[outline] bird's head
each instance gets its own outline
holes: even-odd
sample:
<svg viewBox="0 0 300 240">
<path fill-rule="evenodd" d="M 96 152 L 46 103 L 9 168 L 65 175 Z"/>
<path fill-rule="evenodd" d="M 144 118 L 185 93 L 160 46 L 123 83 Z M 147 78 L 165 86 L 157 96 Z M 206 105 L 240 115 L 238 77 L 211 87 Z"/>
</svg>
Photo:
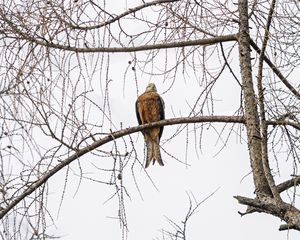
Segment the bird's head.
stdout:
<svg viewBox="0 0 300 240">
<path fill-rule="evenodd" d="M 154 92 L 158 92 L 157 91 L 156 87 L 154 83 L 149 83 L 147 87 L 146 88 L 146 92 L 152 92 L 150 91 Z"/>
</svg>

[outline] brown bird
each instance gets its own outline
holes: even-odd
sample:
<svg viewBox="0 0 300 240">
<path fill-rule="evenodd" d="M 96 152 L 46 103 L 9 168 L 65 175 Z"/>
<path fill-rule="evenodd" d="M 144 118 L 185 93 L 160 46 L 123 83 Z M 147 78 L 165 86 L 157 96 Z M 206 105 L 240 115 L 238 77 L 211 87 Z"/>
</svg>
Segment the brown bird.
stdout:
<svg viewBox="0 0 300 240">
<path fill-rule="evenodd" d="M 147 87 L 145 92 L 139 96 L 136 102 L 136 113 L 139 124 L 144 124 L 159 121 L 165 119 L 164 104 L 163 100 L 157 92 L 155 84 L 150 83 Z M 161 156 L 159 143 L 163 132 L 163 126 L 144 130 L 142 131 L 145 140 L 147 151 L 145 169 L 149 166 L 151 162 L 155 163 L 156 160 L 161 166 L 164 166 Z"/>
</svg>

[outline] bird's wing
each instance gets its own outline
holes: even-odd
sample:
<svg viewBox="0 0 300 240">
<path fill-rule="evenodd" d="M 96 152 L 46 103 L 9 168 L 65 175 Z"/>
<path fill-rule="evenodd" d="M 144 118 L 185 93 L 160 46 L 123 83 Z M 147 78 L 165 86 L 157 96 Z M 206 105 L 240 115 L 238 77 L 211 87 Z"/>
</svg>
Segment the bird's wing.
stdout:
<svg viewBox="0 0 300 240">
<path fill-rule="evenodd" d="M 159 112 L 160 116 L 160 120 L 164 120 L 165 118 L 164 103 L 163 99 L 159 96 L 158 100 Z M 160 126 L 159 139 L 160 139 L 162 135 L 164 127 L 163 125 L 161 128 Z"/>
<path fill-rule="evenodd" d="M 138 106 L 138 99 L 135 104 L 135 107 L 136 115 L 139 125 L 143 124 L 142 123 L 142 122 L 139 111 Z"/>
</svg>

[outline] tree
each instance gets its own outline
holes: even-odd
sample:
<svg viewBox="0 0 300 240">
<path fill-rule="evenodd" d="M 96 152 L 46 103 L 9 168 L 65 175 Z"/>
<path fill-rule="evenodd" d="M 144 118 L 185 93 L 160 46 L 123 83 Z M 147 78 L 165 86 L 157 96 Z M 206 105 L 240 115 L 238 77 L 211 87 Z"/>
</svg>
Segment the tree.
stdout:
<svg viewBox="0 0 300 240">
<path fill-rule="evenodd" d="M 123 181 L 124 176 L 131 175 L 137 191 L 140 191 L 137 176 L 143 164 L 143 157 L 130 134 L 155 126 L 178 125 L 169 139 L 164 140 L 166 144 L 183 137 L 187 147 L 194 138 L 195 149 L 201 149 L 205 129 L 217 132 L 225 147 L 228 140 L 235 133 L 247 142 L 255 192 L 255 196 L 235 196 L 239 203 L 247 206 L 247 210 L 242 215 L 258 212 L 270 214 L 283 220 L 280 230 L 300 229 L 300 211 L 295 205 L 297 194 L 296 187 L 300 181 L 298 174 L 299 158 L 299 94 L 296 76 L 299 63 L 299 23 L 300 9 L 298 1 L 281 2 L 273 1 L 196 1 L 161 0 L 131 3 L 124 11 L 124 5 L 115 6 L 105 1 L 2 1 L 0 9 L 1 25 L 1 83 L 0 87 L 1 123 L 1 157 L 0 171 L 2 238 L 7 240 L 11 237 L 43 239 L 50 237 L 47 226 L 53 219 L 46 202 L 55 187 L 49 180 L 64 170 L 65 178 L 62 188 L 61 204 L 70 183 L 71 173 L 79 177 L 78 188 L 84 179 L 115 187 L 112 197 L 119 200 L 119 216 L 124 236 L 127 230 L 124 200 L 129 193 Z M 118 121 L 112 109 L 113 102 L 111 96 L 119 94 L 138 96 L 145 81 L 141 82 L 142 77 L 149 80 L 155 77 L 170 89 L 181 79 L 188 81 L 187 85 L 200 86 L 202 90 L 196 93 L 194 102 L 189 102 L 184 110 L 186 115 L 150 124 L 132 127 Z M 217 100 L 223 96 L 215 90 L 218 83 L 226 80 L 237 98 L 234 114 L 222 115 Z M 89 158 L 107 159 L 93 166 L 101 178 L 88 175 L 84 161 Z M 280 175 L 283 160 L 291 168 L 290 179 Z M 113 62 L 119 62 L 121 71 L 110 68 Z M 172 149 L 168 149 L 165 154 L 173 158 Z M 28 225 L 30 230 L 22 231 L 22 224 Z M 284 192 L 289 192 L 290 200 L 285 197 Z M 186 131 L 186 138 L 179 134 Z M 119 76 L 117 84 L 115 78 L 115 73 Z M 184 166 L 189 164 L 183 160 Z"/>
</svg>

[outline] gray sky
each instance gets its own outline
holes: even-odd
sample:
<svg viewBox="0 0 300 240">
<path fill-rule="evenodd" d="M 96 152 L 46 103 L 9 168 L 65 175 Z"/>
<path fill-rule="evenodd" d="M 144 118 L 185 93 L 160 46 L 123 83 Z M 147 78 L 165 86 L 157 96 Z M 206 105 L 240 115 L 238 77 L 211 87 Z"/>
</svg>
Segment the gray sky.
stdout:
<svg viewBox="0 0 300 240">
<path fill-rule="evenodd" d="M 257 213 L 245 216 L 241 218 L 237 211 L 245 212 L 246 208 L 238 203 L 232 196 L 238 195 L 253 197 L 254 188 L 250 171 L 249 158 L 245 141 L 238 136 L 238 132 L 232 134 L 223 150 L 218 153 L 223 146 L 222 141 L 212 126 L 205 130 L 202 139 L 202 153 L 199 148 L 199 142 L 195 145 L 193 132 L 193 125 L 189 125 L 189 138 L 188 147 L 186 151 L 186 129 L 171 141 L 162 145 L 165 150 L 183 162 L 187 153 L 187 159 L 188 167 L 172 158 L 162 151 L 162 155 L 165 166 L 152 165 L 146 170 L 157 188 L 157 190 L 141 168 L 135 168 L 135 176 L 141 195 L 141 197 L 135 184 L 129 168 L 123 173 L 123 180 L 130 197 L 125 197 L 126 216 L 129 230 L 127 239 L 163 239 L 161 229 L 173 230 L 172 226 L 168 224 L 166 217 L 181 225 L 189 207 L 188 194 L 193 195 L 199 203 L 217 189 L 216 193 L 203 203 L 188 224 L 188 239 L 204 238 L 215 239 L 242 239 L 247 240 L 258 239 L 294 239 L 300 234 L 293 231 L 278 232 L 278 228 L 282 222 L 275 217 Z M 107 186 L 83 179 L 78 192 L 74 197 L 79 179 L 69 174 L 68 185 L 57 221 L 57 233 L 67 240 L 92 239 L 106 238 L 113 239 L 120 239 L 120 229 L 117 217 L 118 211 L 118 202 L 116 197 L 106 203 L 115 191 L 114 186 Z M 137 125 L 134 105 L 136 98 L 136 91 L 135 82 L 130 76 L 123 80 L 123 72 L 128 60 L 128 55 L 116 54 L 111 66 L 111 85 L 110 100 L 112 117 L 115 124 L 122 122 L 124 127 Z M 192 78 L 188 79 L 178 77 L 172 89 L 163 95 L 166 107 L 166 118 L 172 118 L 174 113 L 176 117 L 188 115 L 190 109 L 188 103 L 194 102 L 203 87 L 198 85 Z M 223 80 L 217 83 L 215 90 L 217 100 L 215 104 L 216 115 L 232 115 L 239 104 L 239 90 L 237 84 L 230 78 L 228 74 L 224 74 Z M 103 161 L 111 160 L 90 156 L 81 158 L 80 161 L 86 172 L 97 178 L 102 179 L 102 171 L 96 171 L 92 164 L 102 167 Z M 139 133 L 131 135 L 141 160 L 144 153 L 143 136 Z M 168 82 L 162 82 L 160 78 L 153 77 L 152 82 L 156 83 L 159 93 L 163 92 L 169 87 Z M 165 126 L 162 143 L 172 135 L 178 126 Z M 143 92 L 149 81 L 149 77 L 138 77 L 139 94 Z M 49 203 L 56 209 L 58 204 L 53 200 L 60 198 L 61 191 L 57 189 L 50 197 Z M 64 181 L 64 176 L 60 174 L 49 181 L 54 184 Z M 224 124 L 214 124 L 215 128 L 220 130 Z M 74 162 L 70 168 L 76 169 Z M 125 81 L 125 89 L 123 92 L 123 81 Z M 227 135 L 223 134 L 223 141 Z M 95 98 L 102 96 L 96 94 Z"/>
<path fill-rule="evenodd" d="M 174 231 L 167 218 L 180 225 L 187 213 L 189 206 L 189 195 L 193 201 L 200 202 L 215 192 L 212 196 L 202 203 L 195 214 L 191 217 L 187 226 L 187 239 L 229 239 L 236 240 L 269 239 L 278 240 L 299 238 L 300 233 L 293 231 L 277 231 L 282 222 L 273 216 L 256 213 L 242 217 L 237 213 L 246 211 L 246 207 L 239 204 L 233 196 L 255 197 L 244 127 L 230 125 L 222 132 L 224 124 L 204 125 L 202 133 L 199 127 L 191 124 L 173 137 L 180 125 L 166 126 L 161 140 L 162 156 L 165 166 L 154 165 L 145 170 L 136 162 L 132 170 L 131 166 L 136 159 L 130 158 L 122 176 L 123 183 L 126 189 L 124 193 L 124 202 L 129 240 L 148 239 L 170 239 L 162 235 L 161 230 Z M 109 180 L 111 174 L 97 169 L 111 167 L 113 159 L 90 154 L 86 154 L 49 180 L 48 205 L 55 225 L 51 226 L 51 222 L 47 223 L 52 232 L 66 240 L 122 239 L 118 213 L 120 207 L 115 186 L 96 182 Z M 180 67 L 174 81 L 172 74 L 162 76 L 158 74 L 164 69 L 167 55 L 169 67 L 176 61 L 176 49 L 168 50 L 166 56 L 163 52 L 152 63 L 143 68 L 141 63 L 134 72 L 128 64 L 135 57 L 139 60 L 148 59 L 148 52 L 132 54 L 124 53 L 114 53 L 110 55 L 108 80 L 108 95 L 104 95 L 105 76 L 100 74 L 98 69 L 93 75 L 91 84 L 94 91 L 88 96 L 97 104 L 102 107 L 104 103 L 104 98 L 108 97 L 112 124 L 105 120 L 103 131 L 108 132 L 110 128 L 114 131 L 123 128 L 137 126 L 135 103 L 138 94 L 143 93 L 148 82 L 154 82 L 165 103 L 166 118 L 184 117 L 189 115 L 200 94 L 206 87 L 202 68 L 198 65 L 188 68 L 188 72 L 183 73 Z M 204 108 L 204 115 L 234 115 L 240 104 L 240 87 L 226 68 L 213 90 L 213 113 L 210 106 Z M 119 151 L 124 154 L 126 149 L 132 150 L 131 139 L 137 154 L 139 161 L 143 162 L 144 152 L 144 141 L 141 133 L 135 133 L 128 137 L 116 141 Z M 283 161 L 276 163 L 274 159 L 270 159 L 278 182 L 288 179 L 291 172 L 289 164 Z M 98 109 L 92 107 L 88 109 L 90 122 L 101 125 L 103 121 Z M 219 70 L 221 66 L 215 55 L 206 62 L 211 72 Z M 235 72 L 239 77 L 238 54 L 234 51 L 229 60 Z M 123 6 L 114 0 L 106 9 L 119 8 L 114 12 L 122 12 L 128 3 Z M 127 31 L 140 31 L 143 25 L 128 24 Z M 99 149 L 108 152 L 114 149 L 114 143 L 109 143 Z M 295 74 L 288 76 L 293 79 L 300 73 L 298 68 Z M 97 62 L 89 56 L 91 66 Z M 71 72 L 75 80 L 78 76 L 76 71 Z M 289 199 L 289 195 L 283 194 L 284 199 Z M 280 175 L 276 170 L 278 163 Z M 254 78 L 258 72 L 254 69 Z M 228 139 L 229 130 L 233 130 Z M 79 174 L 82 169 L 83 179 Z M 149 15 L 149 19 L 157 16 Z M 206 76 L 210 81 L 213 77 Z M 112 32 L 117 30 L 112 26 Z M 230 45 L 224 44 L 225 49 Z M 196 110 L 201 109 L 198 104 Z M 71 62 L 74 66 L 77 62 Z"/>
</svg>

